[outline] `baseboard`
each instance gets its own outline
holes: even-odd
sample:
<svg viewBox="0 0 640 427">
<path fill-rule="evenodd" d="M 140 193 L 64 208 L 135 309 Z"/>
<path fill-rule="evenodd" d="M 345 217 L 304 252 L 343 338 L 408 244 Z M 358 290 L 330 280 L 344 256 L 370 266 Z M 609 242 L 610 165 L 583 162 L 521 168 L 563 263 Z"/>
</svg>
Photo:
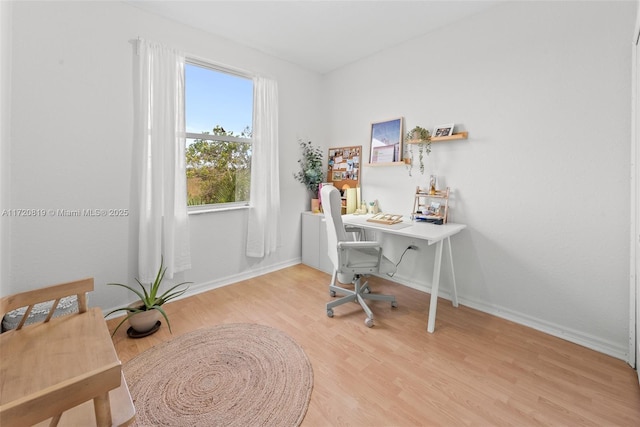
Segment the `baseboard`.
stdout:
<svg viewBox="0 0 640 427">
<path fill-rule="evenodd" d="M 216 280 L 192 284 L 189 287 L 188 292 L 173 300 L 175 301 L 215 289 L 234 284 L 238 282 L 256 277 L 301 263 L 301 258 L 294 258 L 294 259 L 258 268 L 248 270 L 241 273 L 224 277 Z M 124 316 L 126 313 L 119 312 L 108 316 L 108 319 Z M 107 313 L 114 309 L 103 309 L 103 313 Z"/>
<path fill-rule="evenodd" d="M 629 359 L 628 348 L 596 336 L 572 329 L 502 307 L 491 304 L 478 300 L 466 298 L 458 295 L 458 303 L 491 315 L 511 321 L 568 341 L 624 361 L 628 363 Z M 396 276 L 390 277 L 383 275 L 382 277 L 408 287 L 427 293 L 431 293 L 431 288 L 417 283 L 406 278 Z M 452 301 L 451 292 L 447 289 L 439 289 L 438 297 Z"/>
<path fill-rule="evenodd" d="M 253 278 L 289 267 L 301 263 L 301 258 L 296 258 L 296 259 L 285 261 L 267 266 L 249 270 L 241 273 L 232 275 L 215 280 L 192 285 L 186 294 L 180 297 L 182 298 L 201 293 L 211 290 L 230 285 L 235 283 Z"/>
<path fill-rule="evenodd" d="M 624 361 L 628 363 L 628 350 L 626 346 L 621 346 L 611 341 L 602 339 L 599 337 L 556 324 L 537 318 L 496 306 L 459 297 L 459 303 L 478 310 L 537 330 L 599 352 L 616 358 Z"/>
</svg>

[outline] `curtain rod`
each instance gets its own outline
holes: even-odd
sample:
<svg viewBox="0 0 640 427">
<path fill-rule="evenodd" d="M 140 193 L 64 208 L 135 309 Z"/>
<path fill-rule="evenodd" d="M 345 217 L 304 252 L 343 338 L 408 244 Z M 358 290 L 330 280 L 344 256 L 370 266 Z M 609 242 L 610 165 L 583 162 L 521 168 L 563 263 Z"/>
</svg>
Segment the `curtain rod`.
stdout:
<svg viewBox="0 0 640 427">
<path fill-rule="evenodd" d="M 217 62 L 211 60 L 187 53 L 185 56 L 185 61 L 197 65 L 213 69 L 219 71 L 233 74 L 250 79 L 260 76 L 274 79 L 273 77 L 252 72 L 236 67 L 231 66 Z M 141 36 L 137 36 L 137 39 L 133 41 L 136 43 L 136 55 L 139 55 L 139 47 L 142 40 Z"/>
</svg>

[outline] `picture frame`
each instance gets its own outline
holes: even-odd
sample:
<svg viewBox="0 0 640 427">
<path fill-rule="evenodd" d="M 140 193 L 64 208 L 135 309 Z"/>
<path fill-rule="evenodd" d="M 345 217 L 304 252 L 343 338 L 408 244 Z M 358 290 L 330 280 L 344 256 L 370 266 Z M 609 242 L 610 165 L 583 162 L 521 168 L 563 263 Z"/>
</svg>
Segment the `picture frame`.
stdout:
<svg viewBox="0 0 640 427">
<path fill-rule="evenodd" d="M 453 135 L 454 125 L 453 123 L 449 124 L 441 125 L 435 127 L 433 133 L 433 137 L 444 137 L 451 136 Z"/>
<path fill-rule="evenodd" d="M 380 122 L 375 122 L 371 124 L 370 142 L 370 164 L 381 163 L 401 162 L 402 151 L 404 122 L 403 117 L 397 118 Z"/>
</svg>

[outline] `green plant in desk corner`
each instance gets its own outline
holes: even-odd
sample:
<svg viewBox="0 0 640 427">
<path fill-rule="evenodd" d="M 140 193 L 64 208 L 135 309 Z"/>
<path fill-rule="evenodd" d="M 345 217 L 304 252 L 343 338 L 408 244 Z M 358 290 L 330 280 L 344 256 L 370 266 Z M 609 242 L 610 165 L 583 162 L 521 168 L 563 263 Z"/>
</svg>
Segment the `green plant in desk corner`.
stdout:
<svg viewBox="0 0 640 427">
<path fill-rule="evenodd" d="M 161 257 L 161 263 L 154 281 L 146 286 L 136 278 L 136 281 L 139 286 L 140 290 L 128 285 L 117 283 L 109 283 L 107 285 L 124 287 L 138 296 L 140 300 L 138 304 L 133 304 L 128 306 L 115 309 L 108 313 L 105 317 L 120 311 L 124 311 L 128 313 L 126 317 L 119 323 L 113 332 L 112 337 L 123 323 L 138 314 L 152 310 L 157 310 L 165 319 L 170 332 L 171 328 L 169 320 L 165 311 L 162 307 L 163 304 L 182 295 L 188 290 L 188 286 L 181 289 L 177 288 L 193 283 L 191 282 L 183 282 L 173 286 L 160 295 L 160 289 L 167 267 L 164 267 L 163 260 Z"/>
<path fill-rule="evenodd" d="M 411 168 L 413 165 L 413 145 L 417 143 L 419 152 L 419 162 L 420 172 L 424 175 L 424 151 L 428 156 L 431 151 L 431 136 L 428 130 L 419 126 L 416 126 L 405 135 L 408 143 L 411 157 L 411 161 L 409 167 L 409 174 L 411 177 Z"/>
<path fill-rule="evenodd" d="M 300 167 L 300 171 L 294 174 L 294 178 L 304 185 L 312 194 L 312 198 L 317 198 L 319 185 L 324 181 L 324 172 L 322 164 L 322 160 L 323 158 L 321 149 L 312 145 L 311 141 L 307 141 L 299 140 L 299 144 L 302 152 L 302 157 L 298 161 Z"/>
</svg>

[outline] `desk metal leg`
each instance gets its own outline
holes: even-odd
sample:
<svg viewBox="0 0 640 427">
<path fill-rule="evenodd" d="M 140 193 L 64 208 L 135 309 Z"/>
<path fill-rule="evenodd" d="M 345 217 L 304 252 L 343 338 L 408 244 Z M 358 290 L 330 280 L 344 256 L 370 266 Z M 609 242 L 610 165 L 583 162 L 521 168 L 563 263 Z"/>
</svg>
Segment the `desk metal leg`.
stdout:
<svg viewBox="0 0 640 427">
<path fill-rule="evenodd" d="M 436 245 L 436 249 L 433 272 L 432 287 L 428 320 L 427 330 L 430 334 L 434 332 L 436 315 L 437 303 L 439 286 L 442 255 L 444 240 L 439 240 Z"/>
<path fill-rule="evenodd" d="M 452 248 L 450 240 L 450 237 L 447 237 L 448 246 L 450 263 L 452 279 L 453 287 L 452 299 L 452 303 L 454 307 L 458 307 L 458 303 L 457 292 L 455 274 L 454 269 L 452 252 Z"/>
</svg>

